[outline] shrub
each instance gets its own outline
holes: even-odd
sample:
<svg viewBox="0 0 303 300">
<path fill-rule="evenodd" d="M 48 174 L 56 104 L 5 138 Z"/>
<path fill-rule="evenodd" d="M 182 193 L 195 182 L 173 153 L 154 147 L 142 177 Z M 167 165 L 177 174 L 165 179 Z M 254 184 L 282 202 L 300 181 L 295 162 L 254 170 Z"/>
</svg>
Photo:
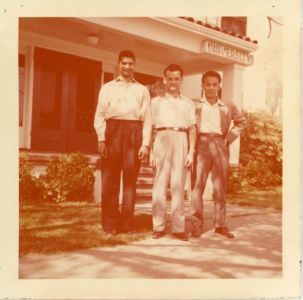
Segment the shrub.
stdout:
<svg viewBox="0 0 303 300">
<path fill-rule="evenodd" d="M 232 193 L 236 191 L 248 191 L 261 189 L 265 189 L 271 187 L 282 185 L 282 128 L 281 121 L 277 118 L 264 112 L 255 112 L 253 113 L 245 113 L 247 120 L 247 125 L 242 134 L 240 152 L 240 160 L 241 166 L 238 172 L 229 174 L 228 192 Z"/>
<path fill-rule="evenodd" d="M 80 153 L 63 154 L 61 157 L 51 160 L 47 168 L 45 175 L 41 175 L 39 179 L 47 192 L 46 198 L 57 202 L 68 200 L 77 201 L 84 201 L 92 199 L 93 184 L 94 182 L 93 170 L 89 166 L 86 158 Z"/>
<path fill-rule="evenodd" d="M 19 201 L 24 202 L 32 202 L 41 201 L 43 198 L 43 188 L 40 183 L 39 180 L 34 177 L 31 173 L 32 169 L 30 165 L 29 158 L 27 154 L 23 152 L 22 151 L 19 155 Z"/>
</svg>

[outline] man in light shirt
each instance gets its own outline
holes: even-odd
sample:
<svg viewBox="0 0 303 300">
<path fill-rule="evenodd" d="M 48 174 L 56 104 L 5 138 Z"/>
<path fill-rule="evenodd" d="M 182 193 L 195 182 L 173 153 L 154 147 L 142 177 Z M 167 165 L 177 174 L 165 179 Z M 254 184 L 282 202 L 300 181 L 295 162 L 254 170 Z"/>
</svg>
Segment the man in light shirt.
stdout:
<svg viewBox="0 0 303 300">
<path fill-rule="evenodd" d="M 156 133 L 152 152 L 150 158 L 151 164 L 155 169 L 154 183 L 152 197 L 153 229 L 153 238 L 161 238 L 165 233 L 166 198 L 168 185 L 170 182 L 170 189 L 172 197 L 171 206 L 172 230 L 173 236 L 184 241 L 189 240 L 185 229 L 184 196 L 186 173 L 186 169 L 192 164 L 196 140 L 195 111 L 192 101 L 180 94 L 180 88 L 183 76 L 183 71 L 181 67 L 177 65 L 169 65 L 164 71 L 164 76 L 166 91 L 165 95 L 152 99 L 152 122 L 154 130 Z"/>
<path fill-rule="evenodd" d="M 134 212 L 136 192 L 136 183 L 139 172 L 140 164 L 140 160 L 147 156 L 150 142 L 151 126 L 150 95 L 147 88 L 137 82 L 133 76 L 133 69 L 136 61 L 135 56 L 131 51 L 124 50 L 120 52 L 118 60 L 119 72 L 119 76 L 115 79 L 103 85 L 100 91 L 94 122 L 94 126 L 98 137 L 98 150 L 101 156 L 102 186 L 102 227 L 109 237 L 118 233 L 119 231 L 127 233 L 134 233 Z M 121 172 L 123 173 L 123 192 L 121 213 L 119 210 L 119 196 Z"/>
<path fill-rule="evenodd" d="M 198 137 L 196 150 L 197 154 L 196 177 L 192 194 L 193 213 L 192 218 L 192 237 L 200 237 L 203 230 L 203 200 L 202 198 L 209 173 L 211 171 L 214 191 L 214 218 L 215 232 L 229 238 L 235 238 L 226 226 L 226 209 L 225 196 L 228 166 L 229 162 L 229 146 L 241 133 L 246 123 L 245 117 L 241 114 L 233 103 L 220 100 L 217 95 L 220 89 L 221 78 L 220 74 L 214 71 L 207 71 L 202 77 L 202 85 L 205 95 L 196 109 L 196 114 Z M 234 126 L 230 129 L 232 120 Z"/>
</svg>

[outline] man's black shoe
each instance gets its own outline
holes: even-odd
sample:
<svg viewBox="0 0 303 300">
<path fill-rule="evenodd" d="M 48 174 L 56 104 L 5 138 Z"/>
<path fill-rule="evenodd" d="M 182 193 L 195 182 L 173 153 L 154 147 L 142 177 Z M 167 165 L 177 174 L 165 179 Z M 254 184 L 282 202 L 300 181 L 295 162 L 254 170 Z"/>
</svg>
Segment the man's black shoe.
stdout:
<svg viewBox="0 0 303 300">
<path fill-rule="evenodd" d="M 229 231 L 227 227 L 218 227 L 215 229 L 215 233 L 222 235 L 228 238 L 235 238 L 234 234 L 233 233 Z"/>
<path fill-rule="evenodd" d="M 188 235 L 184 232 L 180 232 L 182 233 L 173 233 L 172 235 L 176 238 L 183 241 L 188 241 Z"/>
<path fill-rule="evenodd" d="M 193 228 L 192 231 L 191 236 L 193 237 L 197 237 L 195 238 L 201 237 L 202 233 L 202 229 L 199 227 L 195 227 L 197 228 Z"/>
<path fill-rule="evenodd" d="M 158 239 L 164 236 L 165 235 L 165 231 L 154 231 L 152 235 L 153 240 L 154 239 Z"/>
</svg>

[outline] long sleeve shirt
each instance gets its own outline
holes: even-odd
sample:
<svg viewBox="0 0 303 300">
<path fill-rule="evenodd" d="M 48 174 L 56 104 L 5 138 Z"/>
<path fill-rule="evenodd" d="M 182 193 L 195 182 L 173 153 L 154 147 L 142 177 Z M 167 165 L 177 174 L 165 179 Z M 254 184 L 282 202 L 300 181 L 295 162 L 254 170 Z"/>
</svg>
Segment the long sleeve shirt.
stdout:
<svg viewBox="0 0 303 300">
<path fill-rule="evenodd" d="M 97 135 L 99 141 L 105 141 L 106 120 L 110 119 L 133 120 L 139 120 L 143 122 L 143 140 L 142 145 L 149 146 L 151 133 L 151 109 L 149 92 L 147 88 L 139 83 L 134 79 L 129 82 L 124 81 L 122 77 L 117 77 L 116 79 L 105 84 L 102 87 L 99 94 L 98 102 L 94 120 L 94 125 Z"/>
</svg>

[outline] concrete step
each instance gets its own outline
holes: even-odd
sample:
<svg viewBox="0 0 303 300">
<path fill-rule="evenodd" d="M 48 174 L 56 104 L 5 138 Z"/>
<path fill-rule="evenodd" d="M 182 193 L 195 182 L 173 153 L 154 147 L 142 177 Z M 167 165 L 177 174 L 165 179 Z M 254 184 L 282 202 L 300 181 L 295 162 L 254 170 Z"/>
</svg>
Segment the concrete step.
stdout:
<svg viewBox="0 0 303 300">
<path fill-rule="evenodd" d="M 140 197 L 141 196 L 151 196 L 152 194 L 152 188 L 137 188 L 136 191 L 136 195 Z"/>
<path fill-rule="evenodd" d="M 143 174 L 149 174 L 153 175 L 153 168 L 146 166 L 141 166 L 140 169 L 140 175 Z"/>
<path fill-rule="evenodd" d="M 147 177 L 139 176 L 139 178 L 137 180 L 137 186 L 140 185 L 151 185 L 152 187 L 153 183 L 153 178 L 151 177 Z"/>
</svg>

